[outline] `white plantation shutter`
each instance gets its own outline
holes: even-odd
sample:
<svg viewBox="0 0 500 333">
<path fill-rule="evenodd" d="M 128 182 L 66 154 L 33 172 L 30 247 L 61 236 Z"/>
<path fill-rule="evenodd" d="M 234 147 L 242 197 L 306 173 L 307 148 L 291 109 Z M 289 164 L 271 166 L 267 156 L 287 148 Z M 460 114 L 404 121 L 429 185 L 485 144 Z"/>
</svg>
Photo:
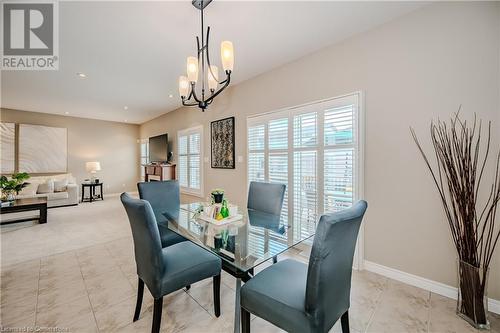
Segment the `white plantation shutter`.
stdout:
<svg viewBox="0 0 500 333">
<path fill-rule="evenodd" d="M 325 151 L 324 158 L 324 173 L 325 177 L 324 192 L 324 208 L 325 212 L 335 212 L 349 207 L 352 205 L 354 198 L 354 181 L 353 177 L 354 163 L 354 148 L 342 148 L 340 149 L 334 149 Z"/>
<path fill-rule="evenodd" d="M 337 211 L 350 207 L 359 196 L 358 175 L 361 169 L 358 162 L 359 150 L 359 117 L 358 113 L 359 95 L 353 94 L 273 113 L 248 118 L 248 181 L 257 180 L 284 183 L 287 187 L 283 211 L 283 222 L 293 225 L 293 235 L 305 237 L 314 233 L 320 214 Z"/>
<path fill-rule="evenodd" d="M 148 164 L 149 162 L 149 140 L 147 139 L 144 139 L 140 140 L 140 164 L 141 180 L 144 181 L 145 179 L 145 170 L 144 166 Z"/>
<path fill-rule="evenodd" d="M 294 127 L 293 132 L 294 144 L 294 148 L 317 146 L 317 112 L 311 112 L 309 113 L 301 114 L 294 117 Z"/>
<path fill-rule="evenodd" d="M 293 211 L 295 224 L 294 231 L 297 236 L 306 237 L 314 233 L 316 226 L 316 221 L 318 210 L 317 200 L 318 192 L 317 158 L 318 156 L 318 113 L 314 111 L 293 116 L 294 122 L 293 130 L 294 154 L 294 171 L 293 175 L 294 193 L 294 200 Z"/>
<path fill-rule="evenodd" d="M 353 127 L 355 119 L 354 118 L 354 105 L 347 105 L 345 106 L 325 110 L 324 115 L 324 134 L 325 146 L 345 144 L 353 144 Z"/>
<path fill-rule="evenodd" d="M 200 171 L 201 173 L 200 146 L 201 142 L 201 138 L 200 133 L 195 133 L 189 134 L 189 188 L 199 190 L 201 186 L 200 180 L 201 176 Z"/>
<path fill-rule="evenodd" d="M 202 177 L 202 144 L 201 142 L 203 133 L 202 132 L 202 126 L 184 130 L 178 132 L 178 165 L 177 169 L 179 182 L 182 191 L 186 193 L 196 194 L 201 196 L 203 195 L 202 186 L 203 182 Z"/>
<path fill-rule="evenodd" d="M 248 158 L 248 177 L 249 181 L 265 181 L 265 161 L 264 157 L 265 139 L 265 125 L 259 125 L 257 126 L 248 128 L 248 147 L 249 151 Z"/>
<path fill-rule="evenodd" d="M 313 234 L 316 227 L 316 219 L 318 210 L 317 201 L 317 180 L 318 180 L 316 171 L 317 167 L 317 151 L 296 151 L 294 154 L 294 173 L 293 177 L 294 191 L 294 200 L 293 211 L 295 224 L 294 225 L 294 231 L 297 236 L 301 235 L 306 236 Z"/>
<path fill-rule="evenodd" d="M 189 187 L 188 176 L 188 136 L 186 135 L 184 136 L 179 136 L 178 143 L 178 154 L 179 158 L 177 169 L 179 177 L 179 185 L 182 187 Z"/>
<path fill-rule="evenodd" d="M 288 157 L 288 129 L 289 125 L 288 118 L 281 118 L 269 121 L 268 126 L 268 175 L 266 180 L 273 183 L 278 183 L 285 184 L 286 186 L 281 217 L 281 223 L 288 224 Z"/>
<path fill-rule="evenodd" d="M 354 201 L 355 163 L 356 158 L 355 122 L 355 105 L 347 103 L 347 104 L 325 110 L 324 115 L 324 142 L 325 146 L 324 161 L 324 177 L 325 181 L 324 190 L 324 212 L 335 212 L 350 207 Z"/>
<path fill-rule="evenodd" d="M 264 150 L 265 140 L 265 126 L 263 125 L 259 125 L 254 127 L 250 127 L 248 130 L 248 149 L 251 151 L 262 151 Z"/>
<path fill-rule="evenodd" d="M 268 132 L 269 130 L 268 138 L 268 142 L 269 150 L 287 150 L 288 146 L 288 118 L 283 118 L 281 119 L 271 120 L 268 125 Z"/>
</svg>

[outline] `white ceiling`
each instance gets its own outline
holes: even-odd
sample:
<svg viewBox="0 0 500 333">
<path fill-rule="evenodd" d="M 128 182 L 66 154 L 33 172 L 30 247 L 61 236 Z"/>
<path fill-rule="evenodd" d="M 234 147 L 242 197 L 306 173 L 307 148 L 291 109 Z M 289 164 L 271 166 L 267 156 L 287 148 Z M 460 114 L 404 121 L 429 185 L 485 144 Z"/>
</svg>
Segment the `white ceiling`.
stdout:
<svg viewBox="0 0 500 333">
<path fill-rule="evenodd" d="M 133 123 L 141 123 L 179 107 L 177 83 L 178 76 L 184 74 L 186 57 L 196 53 L 195 35 L 199 35 L 199 12 L 187 0 L 171 2 L 60 2 L 59 15 L 60 28 L 59 32 L 60 62 L 59 71 L 2 71 L 1 102 L 2 107 L 24 110 L 73 116 Z M 359 32 L 367 30 L 418 8 L 422 3 L 408 2 L 236 2 L 214 0 L 205 10 L 205 20 L 211 27 L 211 59 L 213 64 L 219 64 L 220 43 L 223 39 L 233 41 L 235 52 L 235 64 L 233 76 L 233 85 L 339 41 Z M 78 78 L 77 71 L 87 74 L 86 79 Z"/>
</svg>

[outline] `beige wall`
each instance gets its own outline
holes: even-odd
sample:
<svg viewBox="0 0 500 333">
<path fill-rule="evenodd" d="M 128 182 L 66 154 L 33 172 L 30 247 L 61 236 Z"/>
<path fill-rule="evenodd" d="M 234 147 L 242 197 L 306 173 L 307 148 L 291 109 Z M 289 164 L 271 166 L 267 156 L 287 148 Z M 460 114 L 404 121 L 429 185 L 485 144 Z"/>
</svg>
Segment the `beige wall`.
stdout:
<svg viewBox="0 0 500 333">
<path fill-rule="evenodd" d="M 480 118 L 497 122 L 494 128 L 500 128 L 500 3 L 464 3 L 432 4 L 373 30 L 353 37 L 343 42 L 244 82 L 223 93 L 204 114 L 197 109 L 181 108 L 141 125 L 141 138 L 168 131 L 171 138 L 175 138 L 177 130 L 203 123 L 205 131 L 204 152 L 210 152 L 209 121 L 230 116 L 236 116 L 236 153 L 246 161 L 246 117 L 252 115 L 361 90 L 365 95 L 366 138 L 365 169 L 365 197 L 370 204 L 366 218 L 365 256 L 368 260 L 400 270 L 451 285 L 455 285 L 455 253 L 446 221 L 431 179 L 409 133 L 409 126 L 414 126 L 426 149 L 430 149 L 428 134 L 430 120 L 440 117 L 446 119 L 462 105 L 462 116 L 470 118 L 475 111 Z M 230 198 L 242 204 L 246 203 L 246 162 L 236 164 L 236 170 L 223 170 L 211 169 L 209 163 L 205 163 L 205 195 L 213 187 L 225 188 Z M 500 248 L 495 256 L 490 278 L 490 296 L 500 300 Z M 493 148 L 500 148 L 496 137 Z M 239 72 L 237 61 L 234 76 Z"/>
<path fill-rule="evenodd" d="M 136 191 L 136 183 L 140 176 L 138 167 L 139 159 L 139 146 L 137 142 L 139 135 L 139 126 L 137 125 L 72 117 L 6 109 L 1 109 L 1 122 L 9 122 L 51 126 L 68 128 L 68 171 L 74 175 L 79 183 L 90 176 L 85 169 L 85 161 L 100 161 L 102 170 L 96 176 L 104 182 L 104 192 L 109 194 L 127 191 Z"/>
</svg>

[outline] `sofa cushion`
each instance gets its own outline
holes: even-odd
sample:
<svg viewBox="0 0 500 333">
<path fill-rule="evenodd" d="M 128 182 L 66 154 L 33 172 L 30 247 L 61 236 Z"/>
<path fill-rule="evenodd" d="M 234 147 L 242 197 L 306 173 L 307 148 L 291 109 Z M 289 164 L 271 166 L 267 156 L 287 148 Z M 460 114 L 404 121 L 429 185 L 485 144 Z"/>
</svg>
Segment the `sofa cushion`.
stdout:
<svg viewBox="0 0 500 333">
<path fill-rule="evenodd" d="M 38 187 L 37 194 L 52 193 L 54 192 L 54 182 L 52 179 L 48 179 L 47 182 L 39 184 Z"/>
<path fill-rule="evenodd" d="M 55 179 L 54 182 L 54 192 L 62 192 L 66 191 L 68 183 L 68 179 L 64 178 L 65 179 L 59 179 L 61 180 Z"/>
<path fill-rule="evenodd" d="M 68 196 L 68 192 L 56 192 L 52 193 L 47 193 L 47 200 L 55 200 L 68 199 L 69 195 Z"/>
<path fill-rule="evenodd" d="M 19 196 L 26 197 L 32 197 L 36 194 L 38 187 L 39 183 L 37 182 L 32 182 L 31 180 L 27 182 L 29 183 L 29 184 L 19 192 Z"/>
</svg>

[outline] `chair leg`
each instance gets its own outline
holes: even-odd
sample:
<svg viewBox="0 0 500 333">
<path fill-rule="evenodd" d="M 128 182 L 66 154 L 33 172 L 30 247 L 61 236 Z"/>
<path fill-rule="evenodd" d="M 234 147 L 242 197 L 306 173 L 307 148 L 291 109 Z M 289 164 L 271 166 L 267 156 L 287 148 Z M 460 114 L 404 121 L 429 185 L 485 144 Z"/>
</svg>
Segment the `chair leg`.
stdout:
<svg viewBox="0 0 500 333">
<path fill-rule="evenodd" d="M 213 277 L 213 292 L 214 304 L 214 308 L 215 316 L 218 317 L 220 316 L 220 290 L 221 276 L 220 274 Z"/>
<path fill-rule="evenodd" d="M 144 289 L 144 283 L 139 277 L 138 279 L 138 286 L 137 299 L 135 311 L 133 319 L 134 322 L 138 320 L 139 318 L 142 304 Z"/>
<path fill-rule="evenodd" d="M 250 333 L 250 312 L 246 311 L 242 306 L 241 309 L 241 329 L 242 333 Z"/>
<path fill-rule="evenodd" d="M 278 257 L 277 256 L 273 256 L 273 264 L 276 264 L 278 261 Z"/>
<path fill-rule="evenodd" d="M 341 317 L 341 321 L 342 333 L 348 333 L 350 332 L 349 325 L 349 320 L 348 311 L 346 311 Z"/>
<path fill-rule="evenodd" d="M 190 290 L 191 286 L 192 285 L 187 285 L 185 288 L 186 291 Z"/>
<path fill-rule="evenodd" d="M 152 329 L 151 333 L 158 333 L 160 332 L 161 320 L 162 311 L 163 297 L 154 300 L 153 318 Z"/>
</svg>

